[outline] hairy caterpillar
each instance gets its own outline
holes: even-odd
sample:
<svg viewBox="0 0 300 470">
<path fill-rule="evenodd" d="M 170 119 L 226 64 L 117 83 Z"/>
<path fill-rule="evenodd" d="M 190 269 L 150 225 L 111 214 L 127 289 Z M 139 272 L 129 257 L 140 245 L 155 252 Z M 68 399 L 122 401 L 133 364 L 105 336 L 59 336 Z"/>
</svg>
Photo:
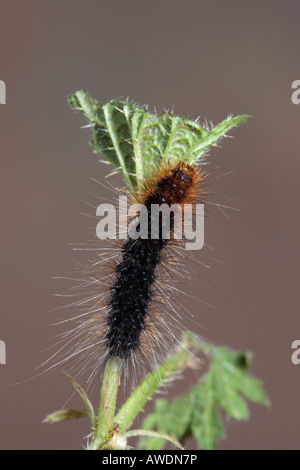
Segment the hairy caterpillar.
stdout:
<svg viewBox="0 0 300 470">
<path fill-rule="evenodd" d="M 105 248 L 93 240 L 93 248 L 86 248 L 97 251 L 97 258 L 79 266 L 80 278 L 73 292 L 81 298 L 68 306 L 72 312 L 71 319 L 63 319 L 62 323 L 75 320 L 74 328 L 62 334 L 63 345 L 53 357 L 65 356 L 55 365 L 63 365 L 68 361 L 73 361 L 71 373 L 89 371 L 88 382 L 96 375 L 108 357 L 116 357 L 123 366 L 123 371 L 130 369 L 134 375 L 156 368 L 158 362 L 165 358 L 182 333 L 181 311 L 186 308 L 179 304 L 180 298 L 176 284 L 180 275 L 188 277 L 181 251 L 183 238 L 178 235 L 175 229 L 176 216 L 170 218 L 170 239 L 164 235 L 164 215 L 160 216 L 156 237 L 115 240 L 113 245 Z M 100 154 L 106 163 L 112 163 L 115 172 L 121 173 L 129 189 L 129 195 L 132 203 L 139 203 L 145 206 L 148 225 L 148 236 L 152 231 L 153 223 L 150 207 L 154 205 L 170 207 L 174 204 L 197 215 L 197 202 L 202 202 L 206 174 L 196 162 L 206 163 L 204 156 L 211 146 L 215 145 L 235 126 L 246 120 L 248 116 L 229 116 L 215 127 L 165 112 L 159 115 L 150 113 L 146 107 L 140 107 L 130 101 L 113 100 L 103 105 L 98 103 L 83 89 L 68 97 L 72 108 L 86 116 L 92 129 L 92 145 L 96 154 Z"/>
<path fill-rule="evenodd" d="M 67 364 L 72 373 L 89 371 L 89 382 L 99 372 L 106 358 L 113 356 L 120 359 L 124 371 L 131 375 L 134 381 L 140 375 L 154 368 L 178 342 L 182 332 L 178 302 L 175 295 L 174 280 L 181 275 L 187 276 L 181 261 L 177 261 L 183 240 L 177 239 L 174 233 L 175 214 L 170 213 L 170 235 L 168 239 L 163 238 L 164 221 L 162 215 L 159 221 L 159 232 L 155 239 L 151 238 L 152 221 L 151 216 L 151 208 L 153 204 L 172 206 L 177 204 L 181 206 L 183 211 L 192 209 L 205 192 L 203 185 L 206 174 L 196 165 L 190 165 L 182 161 L 168 163 L 154 169 L 150 178 L 137 190 L 129 194 L 131 202 L 143 204 L 147 210 L 149 238 L 145 239 L 136 239 L 116 240 L 112 242 L 115 246 L 108 248 L 84 270 L 85 277 L 75 288 L 82 292 L 80 300 L 68 305 L 72 312 L 70 319 L 64 319 L 62 323 L 72 320 L 76 323 L 75 327 L 62 335 L 63 345 L 59 352 L 67 351 L 67 354 L 54 366 Z M 79 312 L 74 315 L 74 308 Z M 56 352 L 54 357 L 60 357 Z"/>
<path fill-rule="evenodd" d="M 179 161 L 175 166 L 168 164 L 157 171 L 149 182 L 147 182 L 141 194 L 135 197 L 146 206 L 148 214 L 148 238 L 135 240 L 130 238 L 123 244 L 121 261 L 116 265 L 116 279 L 110 291 L 110 300 L 108 306 L 106 344 L 109 354 L 127 360 L 138 348 L 145 349 L 141 345 L 145 330 L 151 329 L 151 314 L 149 318 L 149 307 L 153 294 L 153 285 L 159 275 L 157 268 L 162 261 L 163 252 L 167 244 L 173 240 L 163 238 L 162 229 L 163 220 L 159 226 L 159 233 L 156 239 L 151 238 L 152 221 L 151 216 L 151 207 L 154 203 L 159 205 L 166 204 L 170 207 L 175 204 L 183 205 L 196 202 L 201 191 L 200 184 L 204 175 L 194 167 Z M 172 213 L 170 231 L 173 232 L 174 224 L 174 216 Z M 154 335 L 159 335 L 158 330 Z"/>
</svg>

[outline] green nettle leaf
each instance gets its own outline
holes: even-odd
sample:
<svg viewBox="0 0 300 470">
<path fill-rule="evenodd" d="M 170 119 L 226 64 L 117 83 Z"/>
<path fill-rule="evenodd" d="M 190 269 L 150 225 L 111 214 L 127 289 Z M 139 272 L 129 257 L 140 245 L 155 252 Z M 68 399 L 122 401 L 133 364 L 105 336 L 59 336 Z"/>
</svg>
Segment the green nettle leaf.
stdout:
<svg viewBox="0 0 300 470">
<path fill-rule="evenodd" d="M 92 146 L 97 153 L 114 166 L 123 176 L 130 189 L 136 189 L 145 179 L 150 178 L 155 167 L 165 162 L 175 162 L 179 160 L 192 164 L 198 160 L 208 151 L 210 147 L 215 145 L 234 127 L 245 121 L 249 116 L 243 115 L 234 117 L 228 116 L 225 120 L 215 127 L 203 126 L 185 117 L 179 117 L 166 112 L 159 115 L 148 112 L 146 107 L 139 107 L 132 102 L 124 102 L 117 100 L 113 100 L 104 105 L 98 104 L 85 90 L 80 90 L 69 97 L 69 102 L 73 108 L 87 117 L 93 132 Z"/>
<path fill-rule="evenodd" d="M 137 123 L 134 123 L 132 137 L 133 141 L 135 165 L 136 167 L 136 177 L 137 181 L 142 181 L 150 176 L 155 167 L 163 158 L 170 133 L 172 120 L 171 116 L 166 113 L 159 115 L 150 114 L 144 110 L 144 112 L 138 114 Z"/>
<path fill-rule="evenodd" d="M 164 399 L 157 400 L 154 411 L 146 418 L 143 424 L 143 429 L 152 429 L 159 433 L 166 433 L 183 444 L 185 439 L 190 436 L 194 436 L 200 448 L 210 450 L 216 448 L 220 439 L 226 436 L 220 413 L 221 410 L 229 417 L 237 421 L 249 419 L 249 410 L 245 397 L 254 402 L 268 405 L 269 401 L 262 387 L 261 382 L 247 373 L 250 363 L 249 354 L 242 352 L 233 352 L 224 347 L 216 347 L 196 340 L 193 344 L 210 358 L 210 366 L 207 372 L 189 392 L 172 401 Z M 144 438 L 139 442 L 139 447 L 149 450 L 158 449 L 163 449 L 166 443 L 162 439 L 150 438 Z"/>
</svg>

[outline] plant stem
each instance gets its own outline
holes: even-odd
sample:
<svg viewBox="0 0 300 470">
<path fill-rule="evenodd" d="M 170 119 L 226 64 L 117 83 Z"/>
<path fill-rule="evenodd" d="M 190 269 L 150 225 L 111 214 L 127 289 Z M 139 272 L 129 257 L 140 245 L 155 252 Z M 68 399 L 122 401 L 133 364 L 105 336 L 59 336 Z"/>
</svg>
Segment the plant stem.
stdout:
<svg viewBox="0 0 300 470">
<path fill-rule="evenodd" d="M 117 394 L 120 381 L 120 370 L 121 372 L 120 361 L 118 358 L 113 357 L 108 359 L 104 373 L 102 389 L 96 427 L 92 441 L 89 447 L 89 450 L 97 450 L 103 447 L 109 440 L 112 436 L 114 428 L 114 419 Z"/>
<path fill-rule="evenodd" d="M 131 425 L 136 417 L 142 410 L 144 406 L 156 390 L 162 385 L 165 380 L 170 379 L 178 372 L 184 369 L 190 361 L 190 353 L 187 348 L 187 339 L 184 335 L 180 348 L 173 357 L 172 357 L 161 366 L 153 373 L 146 377 L 142 384 L 135 390 L 122 407 L 117 414 L 115 418 L 115 422 L 119 429 L 120 433 L 125 433 Z"/>
</svg>

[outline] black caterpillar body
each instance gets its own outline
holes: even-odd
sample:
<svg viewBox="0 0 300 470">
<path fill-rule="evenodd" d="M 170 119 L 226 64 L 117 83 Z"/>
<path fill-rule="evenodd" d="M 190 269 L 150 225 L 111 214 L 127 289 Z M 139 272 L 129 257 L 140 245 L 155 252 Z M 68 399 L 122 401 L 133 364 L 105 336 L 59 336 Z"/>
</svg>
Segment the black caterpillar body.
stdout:
<svg viewBox="0 0 300 470">
<path fill-rule="evenodd" d="M 157 268 L 160 262 L 165 247 L 169 240 L 162 237 L 162 228 L 163 220 L 160 216 L 159 227 L 159 236 L 155 239 L 151 239 L 151 204 L 167 204 L 170 208 L 171 204 L 182 204 L 189 199 L 197 180 L 197 170 L 187 164 L 179 162 L 175 168 L 168 165 L 147 193 L 143 203 L 147 210 L 148 216 L 148 239 L 139 238 L 135 240 L 130 238 L 124 242 L 122 249 L 122 259 L 116 267 L 116 274 L 115 281 L 110 290 L 109 311 L 107 321 L 106 344 L 110 355 L 119 357 L 125 360 L 129 358 L 140 345 L 142 334 L 146 327 L 146 320 L 149 314 L 149 307 L 153 294 L 153 285 L 157 277 Z M 170 223 L 170 234 L 174 228 L 174 216 L 171 212 Z"/>
</svg>

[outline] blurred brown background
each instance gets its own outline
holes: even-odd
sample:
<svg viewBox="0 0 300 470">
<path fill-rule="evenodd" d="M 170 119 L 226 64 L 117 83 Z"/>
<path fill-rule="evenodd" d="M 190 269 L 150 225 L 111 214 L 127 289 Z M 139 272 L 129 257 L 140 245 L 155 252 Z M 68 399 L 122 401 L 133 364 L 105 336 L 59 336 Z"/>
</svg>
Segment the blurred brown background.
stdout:
<svg viewBox="0 0 300 470">
<path fill-rule="evenodd" d="M 176 114 L 212 120 L 215 124 L 230 114 L 252 114 L 252 119 L 230 133 L 236 138 L 224 140 L 221 148 L 210 151 L 211 191 L 220 194 L 219 202 L 235 207 L 240 211 L 226 211 L 229 220 L 214 206 L 206 223 L 206 242 L 215 250 L 205 249 L 200 254 L 220 261 L 208 260 L 212 269 L 198 268 L 199 277 L 210 289 L 198 283 L 188 288 L 215 309 L 189 299 L 186 305 L 197 318 L 199 334 L 216 343 L 252 350 L 254 354 L 253 372 L 264 380 L 273 407 L 269 410 L 253 405 L 250 423 L 226 423 L 228 435 L 221 445 L 221 449 L 288 449 L 300 447 L 300 367 L 291 363 L 291 342 L 300 338 L 299 301 L 299 139 L 300 107 L 291 103 L 291 83 L 299 78 L 300 2 L 289 0 L 240 1 L 236 0 L 161 1 L 47 0 L 0 0 L 0 77 L 7 85 L 7 104 L 0 107 L 1 203 L 1 300 L 0 337 L 7 345 L 7 365 L 0 366 L 0 449 L 78 449 L 88 431 L 88 423 L 79 421 L 49 426 L 41 423 L 46 414 L 62 407 L 73 392 L 61 374 L 26 381 L 40 371 L 34 370 L 50 355 L 46 349 L 53 342 L 55 314 L 49 311 L 61 302 L 50 294 L 62 290 L 62 285 L 51 278 L 71 270 L 76 257 L 67 243 L 85 241 L 86 229 L 92 222 L 78 213 L 87 211 L 83 201 L 89 201 L 91 191 L 105 197 L 104 190 L 89 180 L 91 176 L 103 182 L 107 169 L 97 161 L 88 145 L 89 131 L 79 128 L 85 121 L 70 111 L 66 98 L 69 93 L 84 87 L 103 104 L 111 98 L 128 97 L 159 111 L 173 108 Z"/>
</svg>

